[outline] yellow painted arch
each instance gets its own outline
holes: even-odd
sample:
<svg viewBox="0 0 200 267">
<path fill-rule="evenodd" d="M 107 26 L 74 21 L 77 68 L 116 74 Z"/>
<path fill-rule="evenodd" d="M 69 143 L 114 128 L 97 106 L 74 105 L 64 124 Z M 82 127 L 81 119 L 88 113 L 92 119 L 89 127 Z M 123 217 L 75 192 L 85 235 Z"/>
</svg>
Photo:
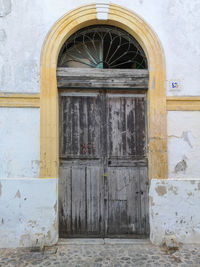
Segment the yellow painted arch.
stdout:
<svg viewBox="0 0 200 267">
<path fill-rule="evenodd" d="M 144 50 L 148 59 L 149 73 L 148 108 L 148 151 L 149 173 L 149 179 L 155 178 L 160 179 L 167 178 L 167 153 L 166 118 L 166 103 L 165 80 L 165 64 L 163 51 L 160 43 L 156 35 L 144 20 L 134 13 L 118 5 L 110 4 L 108 16 L 108 20 L 97 20 L 96 4 L 91 4 L 75 9 L 64 16 L 54 24 L 47 37 L 44 43 L 41 56 L 40 109 L 40 178 L 57 178 L 59 175 L 59 139 L 58 128 L 59 124 L 58 111 L 58 94 L 56 74 L 57 60 L 59 52 L 63 44 L 69 36 L 78 30 L 89 25 L 100 24 L 114 25 L 123 29 L 130 33 L 140 44 Z"/>
</svg>

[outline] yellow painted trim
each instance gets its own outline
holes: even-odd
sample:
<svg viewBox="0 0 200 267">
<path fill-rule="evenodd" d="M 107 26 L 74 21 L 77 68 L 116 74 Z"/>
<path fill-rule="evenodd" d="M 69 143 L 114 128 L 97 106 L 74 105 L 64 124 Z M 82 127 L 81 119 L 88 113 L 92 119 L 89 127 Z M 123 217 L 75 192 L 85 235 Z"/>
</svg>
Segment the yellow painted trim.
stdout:
<svg viewBox="0 0 200 267">
<path fill-rule="evenodd" d="M 6 93 L 0 93 L 0 107 L 24 107 L 39 108 L 40 106 L 40 95 L 38 94 L 24 94 Z"/>
<path fill-rule="evenodd" d="M 156 35 L 145 21 L 132 12 L 118 5 L 110 4 L 108 20 L 104 21 L 97 20 L 96 13 L 96 5 L 87 5 L 72 11 L 64 16 L 55 23 L 45 41 L 41 56 L 41 84 L 40 133 L 40 177 L 47 178 L 59 177 L 59 143 L 58 126 L 59 122 L 58 115 L 58 95 L 56 75 L 57 58 L 61 47 L 67 38 L 76 31 L 83 27 L 96 24 L 106 24 L 118 26 L 131 34 L 136 38 L 143 48 L 148 58 L 149 72 L 148 109 L 148 126 L 149 148 L 148 156 L 149 162 L 149 178 L 167 178 L 167 147 L 166 114 L 165 72 L 165 62 L 162 48 Z"/>
<path fill-rule="evenodd" d="M 177 97 L 171 96 L 173 97 L 167 97 L 167 110 L 170 111 L 200 111 L 200 97 L 192 96 L 194 97 Z"/>
</svg>

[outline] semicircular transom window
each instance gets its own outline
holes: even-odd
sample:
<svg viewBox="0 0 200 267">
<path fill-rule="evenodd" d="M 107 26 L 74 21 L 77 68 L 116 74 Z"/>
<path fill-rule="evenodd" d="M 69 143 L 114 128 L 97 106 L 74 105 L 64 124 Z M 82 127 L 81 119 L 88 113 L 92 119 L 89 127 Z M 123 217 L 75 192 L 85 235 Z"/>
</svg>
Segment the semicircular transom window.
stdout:
<svg viewBox="0 0 200 267">
<path fill-rule="evenodd" d="M 58 60 L 58 67 L 83 68 L 117 69 L 147 69 L 147 59 L 143 50 L 139 44 L 130 34 L 123 30 L 119 28 L 111 26 L 101 25 L 94 25 L 80 30 L 71 36 L 64 44 L 60 52 Z"/>
</svg>

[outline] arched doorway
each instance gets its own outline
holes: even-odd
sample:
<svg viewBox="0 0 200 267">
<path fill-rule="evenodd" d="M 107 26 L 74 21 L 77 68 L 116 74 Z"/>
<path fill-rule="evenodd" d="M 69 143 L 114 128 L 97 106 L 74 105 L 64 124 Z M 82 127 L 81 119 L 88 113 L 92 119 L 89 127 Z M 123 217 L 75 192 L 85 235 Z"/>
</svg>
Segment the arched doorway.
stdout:
<svg viewBox="0 0 200 267">
<path fill-rule="evenodd" d="M 81 28 L 96 24 L 114 25 L 126 31 L 136 39 L 143 49 L 148 59 L 149 75 L 149 83 L 147 95 L 148 133 L 148 166 L 149 180 L 153 179 L 163 179 L 167 178 L 167 150 L 166 127 L 166 104 L 165 81 L 165 65 L 163 51 L 159 41 L 156 35 L 145 21 L 131 11 L 117 5 L 110 4 L 106 20 L 101 20 L 97 13 L 97 9 L 96 5 L 87 5 L 76 9 L 67 14 L 57 21 L 50 31 L 44 43 L 41 58 L 40 103 L 40 178 L 59 178 L 59 132 L 58 127 L 59 123 L 58 110 L 58 92 L 56 72 L 58 55 L 63 44 L 70 36 Z"/>
<path fill-rule="evenodd" d="M 146 93 L 148 86 L 148 80 L 147 59 L 139 43 L 129 34 L 120 28 L 107 25 L 94 25 L 82 29 L 75 33 L 64 43 L 58 58 L 57 80 L 59 93 L 60 125 L 60 147 L 59 204 L 59 223 L 60 237 L 86 237 L 90 236 L 101 237 L 115 236 L 120 237 L 140 237 L 149 235 L 148 206 L 148 184 L 147 139 Z"/>
</svg>

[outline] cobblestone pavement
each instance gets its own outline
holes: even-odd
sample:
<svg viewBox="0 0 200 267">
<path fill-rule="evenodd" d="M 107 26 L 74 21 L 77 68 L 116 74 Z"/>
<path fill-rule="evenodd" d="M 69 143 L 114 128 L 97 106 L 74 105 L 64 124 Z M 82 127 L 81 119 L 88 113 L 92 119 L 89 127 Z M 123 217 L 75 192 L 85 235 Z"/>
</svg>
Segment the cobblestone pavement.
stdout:
<svg viewBox="0 0 200 267">
<path fill-rule="evenodd" d="M 34 249 L 27 249 L 23 248 L 13 249 L 0 249 L 0 267 L 8 267 L 13 266 L 17 267 L 28 266 L 38 266 L 42 267 L 46 266 L 71 267 L 99 267 L 104 266 L 111 267 L 123 267 L 136 266 L 145 267 L 156 266 L 160 267 L 165 266 L 176 266 L 187 267 L 189 266 L 200 267 L 200 246 L 191 245 L 191 246 L 183 247 L 176 251 L 172 251 L 154 246 L 148 242 L 144 243 L 122 244 L 59 244 L 55 246 L 47 248 L 41 251 Z"/>
</svg>

